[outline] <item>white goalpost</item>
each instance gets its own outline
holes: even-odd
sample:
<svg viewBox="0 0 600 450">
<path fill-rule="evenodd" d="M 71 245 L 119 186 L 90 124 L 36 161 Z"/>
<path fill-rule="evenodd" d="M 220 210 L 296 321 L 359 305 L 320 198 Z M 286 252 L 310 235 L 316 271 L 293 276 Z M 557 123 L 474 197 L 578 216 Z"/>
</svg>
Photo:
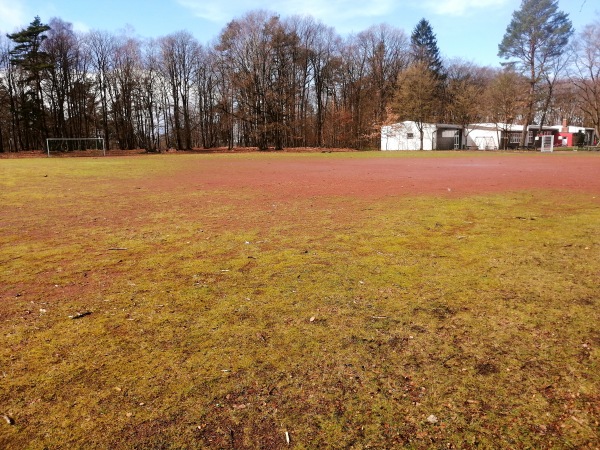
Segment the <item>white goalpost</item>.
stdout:
<svg viewBox="0 0 600 450">
<path fill-rule="evenodd" d="M 105 156 L 106 152 L 105 143 L 103 138 L 46 138 L 47 148 L 47 154 L 49 158 L 52 153 L 65 153 L 77 151 L 92 151 L 94 155 L 100 155 Z"/>
<path fill-rule="evenodd" d="M 553 152 L 553 147 L 554 137 L 551 135 L 543 135 L 545 136 L 541 136 L 542 141 L 541 142 L 541 152 Z"/>
</svg>

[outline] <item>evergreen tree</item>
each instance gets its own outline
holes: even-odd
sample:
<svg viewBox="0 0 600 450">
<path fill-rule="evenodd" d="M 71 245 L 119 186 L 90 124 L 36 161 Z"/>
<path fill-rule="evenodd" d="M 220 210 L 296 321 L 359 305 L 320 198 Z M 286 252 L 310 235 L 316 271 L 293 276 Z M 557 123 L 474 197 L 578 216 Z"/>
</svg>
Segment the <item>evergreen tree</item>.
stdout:
<svg viewBox="0 0 600 450">
<path fill-rule="evenodd" d="M 39 72 L 41 70 L 48 68 L 48 55 L 41 50 L 42 43 L 47 37 L 44 33 L 50 30 L 49 26 L 41 23 L 40 19 L 37 15 L 27 28 L 13 34 L 8 34 L 7 37 L 16 43 L 15 47 L 10 51 L 12 63 L 20 66 L 25 70 L 31 73 Z"/>
<path fill-rule="evenodd" d="M 558 10 L 558 0 L 522 0 L 521 8 L 513 13 L 512 19 L 499 46 L 498 56 L 505 59 L 514 59 L 507 63 L 516 68 L 528 78 L 529 86 L 526 115 L 524 119 L 524 129 L 521 141 L 521 146 L 525 145 L 527 126 L 532 123 L 535 115 L 536 96 L 539 83 L 548 72 L 552 62 L 559 58 L 564 51 L 573 32 L 572 24 L 566 13 Z"/>
<path fill-rule="evenodd" d="M 436 37 L 431 26 L 427 20 L 423 18 L 419 22 L 415 27 L 411 35 L 411 56 L 413 63 L 419 63 L 425 65 L 437 79 L 445 79 L 444 69 L 439 50 Z"/>
<path fill-rule="evenodd" d="M 17 45 L 10 51 L 11 64 L 20 67 L 24 74 L 23 82 L 27 88 L 24 92 L 26 96 L 22 101 L 20 112 L 24 120 L 30 127 L 32 133 L 27 140 L 35 147 L 40 145 L 47 134 L 42 86 L 43 73 L 52 67 L 48 54 L 42 50 L 42 44 L 46 37 L 44 33 L 50 30 L 49 26 L 42 23 L 37 15 L 27 28 L 15 33 L 6 35 Z"/>
</svg>

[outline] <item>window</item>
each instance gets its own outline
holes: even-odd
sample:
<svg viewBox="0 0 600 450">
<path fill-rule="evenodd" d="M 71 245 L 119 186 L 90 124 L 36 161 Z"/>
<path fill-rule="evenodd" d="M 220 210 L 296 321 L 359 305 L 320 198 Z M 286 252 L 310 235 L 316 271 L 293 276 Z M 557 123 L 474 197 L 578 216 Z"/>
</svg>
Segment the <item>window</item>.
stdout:
<svg viewBox="0 0 600 450">
<path fill-rule="evenodd" d="M 514 132 L 510 133 L 510 135 L 509 140 L 510 144 L 519 144 L 520 142 L 521 137 L 521 133 L 517 133 Z"/>
<path fill-rule="evenodd" d="M 414 133 L 407 133 L 407 139 L 414 139 Z"/>
</svg>

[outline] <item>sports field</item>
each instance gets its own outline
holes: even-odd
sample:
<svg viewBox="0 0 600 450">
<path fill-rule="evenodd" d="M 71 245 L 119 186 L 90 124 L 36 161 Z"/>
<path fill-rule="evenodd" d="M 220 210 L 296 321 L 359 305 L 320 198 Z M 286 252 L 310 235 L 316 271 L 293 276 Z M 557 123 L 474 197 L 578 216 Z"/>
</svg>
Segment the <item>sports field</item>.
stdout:
<svg viewBox="0 0 600 450">
<path fill-rule="evenodd" d="M 266 153 L 85 158 L 0 159 L 0 449 L 242 449 L 393 448 L 598 449 L 600 443 L 600 153 L 355 153 L 319 154 Z"/>
</svg>

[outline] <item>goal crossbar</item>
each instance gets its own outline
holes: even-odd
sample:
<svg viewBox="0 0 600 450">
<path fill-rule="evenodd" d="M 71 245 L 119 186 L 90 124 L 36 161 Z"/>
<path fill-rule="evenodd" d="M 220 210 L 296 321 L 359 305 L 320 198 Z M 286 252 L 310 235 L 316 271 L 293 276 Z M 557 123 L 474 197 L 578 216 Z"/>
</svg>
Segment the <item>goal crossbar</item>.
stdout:
<svg viewBox="0 0 600 450">
<path fill-rule="evenodd" d="M 101 150 L 104 157 L 106 153 L 104 138 L 47 138 L 46 140 L 48 157 L 50 157 L 52 143 L 62 143 L 59 151 L 88 150 Z M 88 143 L 92 142 L 96 143 L 91 147 Z"/>
</svg>

